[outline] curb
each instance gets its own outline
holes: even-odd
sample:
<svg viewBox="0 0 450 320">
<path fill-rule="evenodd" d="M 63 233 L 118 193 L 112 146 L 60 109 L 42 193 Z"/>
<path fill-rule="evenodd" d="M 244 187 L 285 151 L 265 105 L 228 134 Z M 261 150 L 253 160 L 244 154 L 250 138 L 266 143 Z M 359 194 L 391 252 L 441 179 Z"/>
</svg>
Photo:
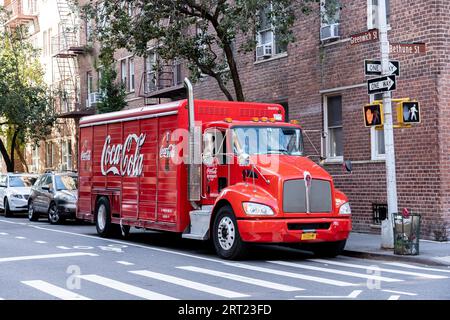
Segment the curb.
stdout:
<svg viewBox="0 0 450 320">
<path fill-rule="evenodd" d="M 342 255 L 351 257 L 362 258 L 371 258 L 375 260 L 396 261 L 406 262 L 413 263 L 417 263 L 429 266 L 441 266 L 448 267 L 450 266 L 448 263 L 437 261 L 433 259 L 427 258 L 423 258 L 415 256 L 388 255 L 384 254 L 361 251 L 349 250 L 344 250 Z"/>
</svg>

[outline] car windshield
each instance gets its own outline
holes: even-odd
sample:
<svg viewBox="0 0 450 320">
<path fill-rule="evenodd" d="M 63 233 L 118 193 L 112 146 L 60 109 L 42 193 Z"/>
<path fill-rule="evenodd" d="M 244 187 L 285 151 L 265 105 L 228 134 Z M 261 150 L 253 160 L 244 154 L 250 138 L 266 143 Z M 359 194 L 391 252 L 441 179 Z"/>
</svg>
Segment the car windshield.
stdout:
<svg viewBox="0 0 450 320">
<path fill-rule="evenodd" d="M 245 153 L 251 155 L 274 154 L 280 154 L 298 156 L 303 156 L 303 142 L 301 129 L 282 127 L 254 127 L 237 127 L 233 128 L 233 148 L 235 153 L 238 154 Z"/>
<path fill-rule="evenodd" d="M 56 190 L 58 191 L 65 190 L 69 191 L 73 191 L 77 190 L 77 183 L 78 185 L 77 177 L 73 176 L 65 175 L 56 175 L 55 178 Z"/>
<path fill-rule="evenodd" d="M 9 186 L 12 187 L 19 187 L 17 188 L 24 187 L 32 187 L 36 180 L 36 177 L 28 176 L 10 176 L 9 182 Z"/>
</svg>

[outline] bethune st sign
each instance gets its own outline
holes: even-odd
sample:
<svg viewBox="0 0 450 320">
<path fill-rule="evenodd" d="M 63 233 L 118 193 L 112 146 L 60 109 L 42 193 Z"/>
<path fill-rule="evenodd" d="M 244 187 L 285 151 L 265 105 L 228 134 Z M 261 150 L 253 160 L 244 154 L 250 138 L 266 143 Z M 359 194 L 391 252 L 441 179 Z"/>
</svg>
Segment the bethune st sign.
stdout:
<svg viewBox="0 0 450 320">
<path fill-rule="evenodd" d="M 390 44 L 390 53 L 393 54 L 422 54 L 426 53 L 426 47 L 425 43 L 408 44 L 400 43 L 394 43 Z"/>
</svg>

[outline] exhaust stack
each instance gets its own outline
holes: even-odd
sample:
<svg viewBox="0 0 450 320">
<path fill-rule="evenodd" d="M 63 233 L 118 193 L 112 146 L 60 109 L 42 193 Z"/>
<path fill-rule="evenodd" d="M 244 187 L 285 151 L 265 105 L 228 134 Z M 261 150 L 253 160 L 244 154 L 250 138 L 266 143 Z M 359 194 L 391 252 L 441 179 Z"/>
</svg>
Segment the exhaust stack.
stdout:
<svg viewBox="0 0 450 320">
<path fill-rule="evenodd" d="M 194 96 L 192 84 L 188 78 L 184 78 L 184 84 L 187 90 L 188 98 L 189 135 L 189 142 L 188 187 L 188 199 L 196 210 L 200 207 L 194 201 L 200 201 L 201 195 L 201 132 L 201 128 L 195 126 L 195 115 Z"/>
</svg>

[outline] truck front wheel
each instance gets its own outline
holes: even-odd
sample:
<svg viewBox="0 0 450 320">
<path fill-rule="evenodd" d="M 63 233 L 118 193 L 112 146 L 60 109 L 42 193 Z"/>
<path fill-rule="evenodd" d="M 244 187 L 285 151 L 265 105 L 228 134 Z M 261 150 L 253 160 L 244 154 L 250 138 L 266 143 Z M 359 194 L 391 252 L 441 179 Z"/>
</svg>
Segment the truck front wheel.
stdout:
<svg viewBox="0 0 450 320">
<path fill-rule="evenodd" d="M 97 202 L 95 215 L 95 219 L 97 232 L 101 237 L 111 237 L 114 233 L 114 227 L 116 226 L 111 223 L 111 215 L 110 204 L 108 199 L 102 196 Z"/>
<path fill-rule="evenodd" d="M 225 206 L 220 208 L 214 220 L 213 229 L 213 242 L 217 255 L 224 259 L 233 260 L 237 260 L 241 258 L 245 255 L 247 247 L 246 243 L 242 241 L 237 225 L 237 222 L 232 209 L 230 206 Z"/>
</svg>

